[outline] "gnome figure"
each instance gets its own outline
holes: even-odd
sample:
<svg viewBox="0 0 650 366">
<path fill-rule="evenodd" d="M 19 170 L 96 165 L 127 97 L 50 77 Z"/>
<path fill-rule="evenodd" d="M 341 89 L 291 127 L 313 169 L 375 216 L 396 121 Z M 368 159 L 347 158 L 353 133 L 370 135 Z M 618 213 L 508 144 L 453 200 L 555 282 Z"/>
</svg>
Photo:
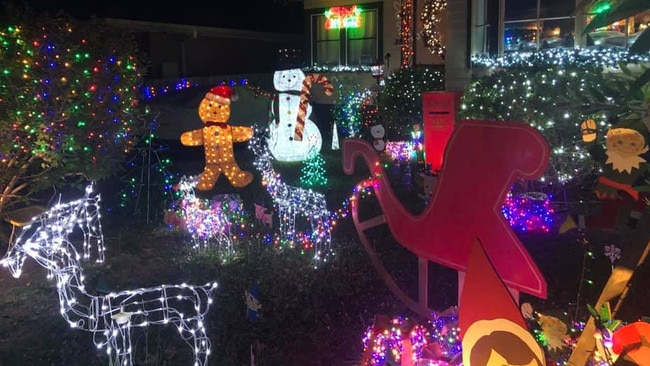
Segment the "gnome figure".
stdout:
<svg viewBox="0 0 650 366">
<path fill-rule="evenodd" d="M 204 146 L 205 154 L 205 168 L 195 189 L 206 191 L 212 190 L 222 172 L 234 187 L 239 188 L 246 186 L 253 180 L 253 173 L 241 170 L 234 158 L 233 143 L 251 140 L 254 131 L 250 126 L 232 126 L 227 123 L 230 117 L 230 103 L 237 100 L 237 95 L 232 87 L 221 85 L 212 87 L 200 103 L 198 111 L 200 118 L 204 124 L 203 128 L 186 132 L 181 135 L 181 143 L 186 146 Z"/>
</svg>

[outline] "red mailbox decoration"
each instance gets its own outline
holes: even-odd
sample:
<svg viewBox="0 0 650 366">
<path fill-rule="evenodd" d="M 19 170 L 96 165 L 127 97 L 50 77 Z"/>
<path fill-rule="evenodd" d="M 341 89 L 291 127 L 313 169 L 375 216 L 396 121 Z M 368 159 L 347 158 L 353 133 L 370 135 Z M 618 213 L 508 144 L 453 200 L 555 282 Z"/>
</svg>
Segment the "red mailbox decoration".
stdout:
<svg viewBox="0 0 650 366">
<path fill-rule="evenodd" d="M 442 167 L 444 152 L 448 141 L 452 133 L 457 116 L 457 112 L 460 101 L 461 92 L 433 91 L 422 93 L 423 118 L 424 132 L 424 152 L 426 165 L 430 165 L 432 173 L 437 173 Z"/>
</svg>

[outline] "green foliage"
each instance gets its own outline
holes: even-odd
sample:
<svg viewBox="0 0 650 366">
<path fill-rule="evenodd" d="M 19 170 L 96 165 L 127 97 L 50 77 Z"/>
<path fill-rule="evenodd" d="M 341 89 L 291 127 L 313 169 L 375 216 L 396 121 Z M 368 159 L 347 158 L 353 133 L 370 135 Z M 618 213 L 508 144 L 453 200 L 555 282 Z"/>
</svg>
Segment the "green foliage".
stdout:
<svg viewBox="0 0 650 366">
<path fill-rule="evenodd" d="M 137 141 L 144 124 L 137 119 L 146 113 L 138 104 L 138 100 L 144 67 L 144 57 L 139 54 L 134 40 L 128 36 L 112 32 L 102 24 L 78 22 L 66 15 L 33 14 L 27 10 L 8 7 L 0 18 L 0 133 L 3 137 L 0 147 L 0 212 L 19 200 L 41 190 L 71 183 L 76 177 L 95 181 L 111 177 L 121 165 L 125 154 Z"/>
<path fill-rule="evenodd" d="M 590 64 L 576 64 L 554 65 L 549 57 L 547 62 L 540 62 L 532 65 L 516 65 L 495 71 L 491 74 L 474 79 L 465 91 L 461 101 L 460 119 L 485 119 L 528 123 L 540 131 L 551 147 L 551 155 L 548 169 L 542 182 L 551 193 L 568 184 L 580 184 L 594 171 L 594 162 L 581 150 L 582 140 L 579 123 L 594 111 L 579 110 L 580 103 L 576 98 L 590 90 L 598 90 L 605 82 L 601 67 Z M 575 96 L 564 99 L 564 95 Z"/>
<path fill-rule="evenodd" d="M 416 67 L 412 68 L 401 68 L 386 78 L 385 85 L 378 97 L 379 115 L 379 121 L 384 124 L 387 140 L 409 140 L 413 123 L 422 123 L 422 93 L 428 91 L 437 91 L 444 90 L 444 71 L 440 68 L 425 68 Z"/>
<path fill-rule="evenodd" d="M 361 86 L 355 79 L 342 75 L 333 79 L 333 84 L 338 86 L 337 98 L 332 108 L 332 117 L 334 122 L 340 127 L 342 135 L 346 138 L 356 137 L 360 137 L 362 124 L 362 120 L 361 107 L 365 99 L 370 97 L 370 93 Z"/>
</svg>

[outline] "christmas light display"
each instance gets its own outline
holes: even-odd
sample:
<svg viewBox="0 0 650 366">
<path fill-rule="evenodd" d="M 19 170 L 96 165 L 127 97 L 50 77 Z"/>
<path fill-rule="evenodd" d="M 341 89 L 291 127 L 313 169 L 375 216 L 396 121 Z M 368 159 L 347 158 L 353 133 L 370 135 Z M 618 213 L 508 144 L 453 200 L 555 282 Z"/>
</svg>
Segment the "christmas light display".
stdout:
<svg viewBox="0 0 650 366">
<path fill-rule="evenodd" d="M 423 109 L 422 102 L 422 93 L 430 91 L 444 91 L 444 73 L 441 69 L 419 68 L 402 68 L 390 74 L 386 79 L 385 85 L 378 96 L 379 116 L 386 129 L 387 140 L 410 140 L 413 123 L 423 120 L 422 113 Z"/>
<path fill-rule="evenodd" d="M 325 196 L 321 193 L 309 189 L 291 186 L 283 182 L 280 176 L 274 169 L 272 164 L 273 156 L 264 142 L 263 132 L 257 131 L 249 143 L 249 147 L 255 155 L 254 163 L 257 170 L 261 173 L 262 181 L 272 199 L 279 218 L 279 236 L 276 241 L 277 245 L 281 247 L 299 248 L 304 251 L 313 251 L 312 257 L 315 262 L 326 260 L 331 254 L 331 233 L 334 223 L 331 219 L 331 214 L 327 208 Z M 307 232 L 298 231 L 296 223 L 297 215 L 303 218 L 309 223 Z"/>
<path fill-rule="evenodd" d="M 177 91 L 192 88 L 203 86 L 197 81 L 191 81 L 185 78 L 182 78 L 170 84 L 149 85 L 142 88 L 142 97 L 149 100 L 166 94 L 172 91 Z M 235 79 L 225 79 L 215 83 L 213 78 L 210 78 L 212 85 L 226 85 L 231 87 L 238 86 L 248 86 L 249 82 L 247 78 Z"/>
<path fill-rule="evenodd" d="M 230 103 L 239 99 L 233 88 L 221 85 L 211 88 L 200 103 L 198 112 L 201 120 L 205 125 L 203 128 L 185 132 L 181 136 L 181 144 L 188 146 L 204 146 L 205 154 L 205 166 L 198 183 L 196 189 L 203 191 L 210 191 L 222 173 L 235 188 L 245 187 L 253 181 L 253 174 L 242 170 L 235 160 L 233 143 L 249 141 L 253 133 L 252 127 L 244 126 L 231 126 L 227 123 L 230 118 Z"/>
<path fill-rule="evenodd" d="M 385 144 L 385 152 L 391 159 L 399 164 L 404 162 L 408 162 L 414 159 L 416 155 L 414 147 L 412 142 L 408 141 L 387 141 Z"/>
<path fill-rule="evenodd" d="M 541 55 L 525 64 L 517 64 L 476 80 L 464 91 L 459 112 L 459 119 L 483 118 L 492 120 L 519 121 L 529 124 L 541 132 L 553 150 L 547 170 L 538 183 L 546 192 L 555 193 L 573 184 L 581 184 L 597 169 L 596 165 L 582 147 L 583 142 L 580 133 L 579 124 L 584 118 L 580 111 L 558 96 L 568 96 L 569 99 L 582 100 L 593 90 L 597 93 L 602 93 L 602 85 L 607 84 L 602 72 L 602 67 L 591 64 L 581 64 L 574 62 L 563 64 Z M 608 116 L 602 114 L 597 117 L 599 121 L 606 121 Z M 616 99 L 611 99 L 607 103 L 617 104 Z M 587 103 L 599 104 L 596 100 Z"/>
<path fill-rule="evenodd" d="M 427 0 L 423 6 L 421 17 L 422 25 L 422 35 L 424 43 L 431 52 L 435 55 L 437 55 L 444 59 L 445 58 L 446 48 L 440 27 L 443 17 L 442 13 L 446 8 L 447 4 L 447 0 Z"/>
<path fill-rule="evenodd" d="M 506 201 L 502 209 L 502 213 L 513 229 L 523 232 L 534 232 L 549 233 L 553 227 L 555 210 L 551 207 L 551 197 L 541 192 L 530 192 L 514 195 L 511 190 L 506 197 Z"/>
<path fill-rule="evenodd" d="M 414 5 L 412 0 L 401 0 L 400 17 L 401 22 L 400 25 L 400 36 L 401 68 L 407 68 L 412 65 L 414 52 L 413 47 L 413 21 Z"/>
<path fill-rule="evenodd" d="M 60 184 L 63 177 L 84 176 L 92 180 L 104 179 L 117 171 L 121 166 L 121 157 L 135 145 L 141 135 L 141 123 L 139 118 L 146 114 L 138 100 L 142 75 L 135 41 L 127 37 L 117 36 L 100 24 L 84 24 L 64 15 L 52 17 L 45 14 L 32 17 L 21 26 L 4 25 L 0 31 L 0 64 L 3 71 L 0 76 L 0 135 L 4 136 L 0 145 L 0 181 L 4 192 L 12 192 L 0 201 L 0 211 L 15 201 L 35 192 Z M 37 179 L 24 180 L 26 172 Z M 10 13 L 7 19 L 13 19 Z"/>
<path fill-rule="evenodd" d="M 322 137 L 317 125 L 309 118 L 313 109 L 310 103 L 312 84 L 322 84 L 326 95 L 333 95 L 333 87 L 330 81 L 322 74 L 311 74 L 307 75 L 298 67 L 285 70 L 278 70 L 274 72 L 273 83 L 278 92 L 271 100 L 269 108 L 269 129 L 268 146 L 275 159 L 279 161 L 293 162 L 305 160 L 313 150 L 320 152 L 322 145 Z"/>
<path fill-rule="evenodd" d="M 375 324 L 367 329 L 363 339 L 364 347 L 364 353 L 361 365 L 368 366 L 379 366 L 395 364 L 416 366 L 416 362 L 420 359 L 422 351 L 427 343 L 427 333 L 425 327 L 414 322 L 407 318 L 397 317 L 390 320 L 379 317 L 381 319 L 375 320 Z"/>
<path fill-rule="evenodd" d="M 357 28 L 361 26 L 361 9 L 355 5 L 353 6 L 338 6 L 330 8 L 325 12 L 326 19 L 325 24 L 325 29 Z"/>
<path fill-rule="evenodd" d="M 303 161 L 303 166 L 301 172 L 301 177 L 300 181 L 303 186 L 311 188 L 316 187 L 321 187 L 327 185 L 328 181 L 327 177 L 325 176 L 326 172 L 325 167 L 325 161 L 322 155 L 313 150 L 306 160 Z"/>
<path fill-rule="evenodd" d="M 368 104 L 372 93 L 369 90 L 359 91 L 360 86 L 350 85 L 348 82 L 344 83 L 342 82 L 337 85 L 338 89 L 337 98 L 332 109 L 333 121 L 341 126 L 342 135 L 346 138 L 355 137 L 359 137 L 361 132 L 361 128 L 364 123 L 363 115 L 364 105 Z"/>
<path fill-rule="evenodd" d="M 533 53 L 529 52 L 516 52 L 504 54 L 502 57 L 495 58 L 482 55 L 476 55 L 472 57 L 472 66 L 486 68 L 492 70 L 514 67 L 525 67 L 561 65 L 590 66 L 601 67 L 609 71 L 613 71 L 619 68 L 620 62 L 632 64 L 640 64 L 647 63 L 650 59 L 650 54 L 645 53 L 631 54 L 628 50 L 614 47 L 610 48 L 587 48 L 571 49 L 560 47 L 542 50 Z"/>
<path fill-rule="evenodd" d="M 221 257 L 225 259 L 230 258 L 234 251 L 233 241 L 234 223 L 230 219 L 231 213 L 240 213 L 244 210 L 241 201 L 238 197 L 231 197 L 230 199 L 212 200 L 201 199 L 196 196 L 194 190 L 199 180 L 198 176 L 183 176 L 177 186 L 181 197 L 174 205 L 178 206 L 171 209 L 166 221 L 170 225 L 182 224 L 182 229 L 190 233 L 193 248 L 197 250 L 204 250 L 210 248 L 217 249 Z"/>
<path fill-rule="evenodd" d="M 141 139 L 126 163 L 127 174 L 123 177 L 124 185 L 120 192 L 120 208 L 124 209 L 130 215 L 144 215 L 145 223 L 149 224 L 153 212 L 159 212 L 165 208 L 163 203 L 179 199 L 177 192 L 173 190 L 173 184 L 178 179 L 177 174 L 171 172 L 172 160 L 162 154 L 169 149 L 156 135 L 155 130 L 159 127 L 155 119 L 150 124 L 149 134 Z"/>
<path fill-rule="evenodd" d="M 22 232 L 0 263 L 4 268 L 8 268 L 15 278 L 20 278 L 26 258 L 30 257 L 52 274 L 56 282 L 61 314 L 71 328 L 85 330 L 93 333 L 93 341 L 99 350 L 105 348 L 111 366 L 128 366 L 134 364 L 133 357 L 134 345 L 131 339 L 131 333 L 134 329 L 154 325 L 174 325 L 182 339 L 190 345 L 194 356 L 194 366 L 205 366 L 210 352 L 210 341 L 206 334 L 204 326 L 204 318 L 212 302 L 211 295 L 217 287 L 217 282 L 209 283 L 203 286 L 194 286 L 185 284 L 175 285 L 168 285 L 109 293 L 104 296 L 93 296 L 86 291 L 84 272 L 79 260 L 81 256 L 70 239 L 72 231 L 79 219 L 76 213 L 84 211 L 87 201 L 84 199 L 73 202 L 70 210 L 61 210 L 57 206 L 52 212 L 41 216 L 31 229 Z"/>
<path fill-rule="evenodd" d="M 332 135 L 331 150 L 339 150 L 340 148 L 339 140 L 338 131 L 337 125 L 335 121 L 333 121 Z"/>
</svg>

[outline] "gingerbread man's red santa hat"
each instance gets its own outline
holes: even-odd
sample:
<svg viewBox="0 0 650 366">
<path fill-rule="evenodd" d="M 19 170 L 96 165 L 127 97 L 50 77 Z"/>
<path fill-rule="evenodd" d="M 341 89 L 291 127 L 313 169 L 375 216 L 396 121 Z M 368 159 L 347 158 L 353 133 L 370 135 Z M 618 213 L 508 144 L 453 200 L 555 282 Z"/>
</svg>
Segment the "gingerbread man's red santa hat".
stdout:
<svg viewBox="0 0 650 366">
<path fill-rule="evenodd" d="M 229 86 L 225 85 L 217 85 L 219 86 L 212 87 L 208 93 L 206 94 L 205 98 L 211 101 L 214 101 L 221 104 L 230 105 L 230 103 L 238 100 L 238 96 L 233 88 Z"/>
</svg>

